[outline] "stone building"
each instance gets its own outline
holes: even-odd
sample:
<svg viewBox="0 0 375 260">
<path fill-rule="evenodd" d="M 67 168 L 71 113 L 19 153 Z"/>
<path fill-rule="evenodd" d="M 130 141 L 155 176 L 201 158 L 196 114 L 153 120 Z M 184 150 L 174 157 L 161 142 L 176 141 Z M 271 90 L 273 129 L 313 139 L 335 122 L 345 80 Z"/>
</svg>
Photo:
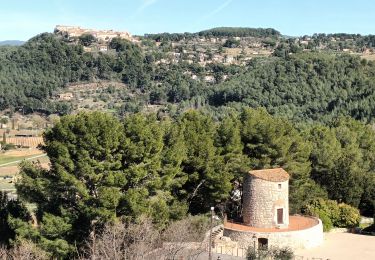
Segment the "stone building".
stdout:
<svg viewBox="0 0 375 260">
<path fill-rule="evenodd" d="M 129 40 L 130 41 L 134 41 L 134 39 L 130 33 L 122 31 L 106 30 L 87 29 L 79 26 L 75 26 L 57 25 L 55 28 L 54 32 L 58 34 L 62 34 L 68 36 L 69 38 L 74 37 L 79 37 L 85 34 L 91 34 L 97 39 L 104 42 L 110 42 L 112 39 L 117 37 Z"/>
<path fill-rule="evenodd" d="M 321 220 L 313 217 L 296 215 L 289 216 L 289 204 L 288 200 L 289 192 L 289 175 L 283 168 L 277 168 L 273 169 L 268 169 L 251 171 L 244 176 L 242 199 L 242 222 L 236 222 L 233 220 L 224 220 L 224 227 L 223 236 L 236 242 L 244 248 L 251 246 L 261 249 L 272 247 L 288 247 L 293 249 L 304 248 L 309 248 L 319 246 L 323 241 L 323 228 Z"/>
<path fill-rule="evenodd" d="M 250 171 L 244 178 L 243 193 L 243 221 L 245 225 L 261 228 L 287 228 L 289 224 L 288 186 L 289 174 L 281 168 L 277 168 L 275 169 Z"/>
</svg>

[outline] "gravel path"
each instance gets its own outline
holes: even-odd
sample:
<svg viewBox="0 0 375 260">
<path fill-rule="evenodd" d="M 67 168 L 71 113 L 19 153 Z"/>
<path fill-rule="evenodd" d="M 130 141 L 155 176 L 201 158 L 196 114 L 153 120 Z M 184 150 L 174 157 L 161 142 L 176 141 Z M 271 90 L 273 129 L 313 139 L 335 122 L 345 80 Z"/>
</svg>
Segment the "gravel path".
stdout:
<svg viewBox="0 0 375 260">
<path fill-rule="evenodd" d="M 310 258 L 317 258 L 333 260 L 352 260 L 356 259 L 365 260 L 375 260 L 375 236 L 370 236 L 348 233 L 325 233 L 325 237 L 323 245 L 319 246 L 320 247 L 310 249 L 298 250 L 294 253 L 298 256 L 304 256 L 303 260 L 304 259 Z"/>
</svg>

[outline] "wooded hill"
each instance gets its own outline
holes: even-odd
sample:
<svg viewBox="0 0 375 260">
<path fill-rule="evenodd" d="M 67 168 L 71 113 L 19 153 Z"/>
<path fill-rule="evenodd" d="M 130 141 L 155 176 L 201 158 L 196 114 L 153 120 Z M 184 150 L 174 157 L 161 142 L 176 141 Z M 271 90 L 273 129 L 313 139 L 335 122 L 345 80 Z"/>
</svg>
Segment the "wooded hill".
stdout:
<svg viewBox="0 0 375 260">
<path fill-rule="evenodd" d="M 239 49 L 248 43 L 244 40 L 238 41 L 230 37 L 240 37 L 244 36 L 256 39 L 265 48 L 270 48 L 266 40 L 271 36 L 276 39 L 273 56 L 269 57 L 247 57 L 246 51 L 233 58 L 242 62 L 229 63 L 215 61 L 215 57 L 226 59 L 223 52 L 230 51 L 232 47 L 225 42 L 212 44 L 205 42 L 200 45 L 195 41 L 174 47 L 172 43 L 177 38 L 170 33 L 159 46 L 154 42 L 163 35 L 145 36 L 138 45 L 118 38 L 111 41 L 106 52 L 85 51 L 79 41 L 75 43 L 52 34 L 43 34 L 36 36 L 20 47 L 0 47 L 0 110 L 8 109 L 17 110 L 21 109 L 25 113 L 40 112 L 47 114 L 53 113 L 68 114 L 74 107 L 70 102 L 51 102 L 51 98 L 64 88 L 67 84 L 105 80 L 125 83 L 128 88 L 138 94 L 124 97 L 122 106 L 110 106 L 121 114 L 141 110 L 148 104 L 157 105 L 163 113 L 172 111 L 179 113 L 189 108 L 203 108 L 214 113 L 220 113 L 228 106 L 238 108 L 243 105 L 254 107 L 264 107 L 272 114 L 282 115 L 290 119 L 328 121 L 338 116 L 348 116 L 371 123 L 374 116 L 374 83 L 375 67 L 374 62 L 365 60 L 353 55 L 314 48 L 303 51 L 295 41 L 281 39 L 279 33 L 272 29 L 230 28 L 216 28 L 194 34 L 195 36 L 219 37 L 239 43 Z M 334 37 L 347 38 L 340 34 L 331 36 L 314 35 L 313 38 L 326 39 Z M 177 60 L 169 57 L 177 54 L 181 58 Z M 356 42 L 361 36 L 355 35 Z"/>
<path fill-rule="evenodd" d="M 274 37 L 276 38 L 281 36 L 280 32 L 274 29 L 270 28 L 252 28 L 230 27 L 218 27 L 194 33 L 169 33 L 147 34 L 143 37 L 159 41 L 177 41 L 188 38 L 199 37 L 197 36 L 206 37 L 257 37 L 259 38 Z"/>
</svg>

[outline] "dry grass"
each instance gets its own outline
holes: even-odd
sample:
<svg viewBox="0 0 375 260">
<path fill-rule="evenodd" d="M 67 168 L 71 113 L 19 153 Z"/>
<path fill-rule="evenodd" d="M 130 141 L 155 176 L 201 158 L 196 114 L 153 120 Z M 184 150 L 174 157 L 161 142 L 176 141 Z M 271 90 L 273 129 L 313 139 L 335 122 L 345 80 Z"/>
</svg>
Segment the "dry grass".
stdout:
<svg viewBox="0 0 375 260">
<path fill-rule="evenodd" d="M 249 48 L 247 47 L 243 50 L 245 51 L 245 55 L 249 57 L 256 57 L 265 56 L 269 56 L 272 54 L 270 50 L 266 49 L 258 48 Z M 241 54 L 242 48 L 224 48 L 225 50 L 225 54 L 235 57 Z"/>
<path fill-rule="evenodd" d="M 40 150 L 35 148 L 34 149 L 30 149 L 12 150 L 1 153 L 0 154 L 0 165 L 8 163 L 15 162 L 26 159 L 43 154 L 44 153 Z M 1 170 L 1 165 L 0 168 Z"/>
<path fill-rule="evenodd" d="M 36 149 L 21 149 L 19 150 L 12 150 L 1 153 L 0 154 L 0 164 L 22 160 L 43 154 L 42 150 Z M 18 168 L 19 163 L 15 163 L 13 164 L 0 167 L 0 176 L 4 176 L 8 175 L 12 176 L 18 173 L 19 171 L 19 166 Z M 49 166 L 49 160 L 47 156 L 43 157 L 39 157 L 34 159 L 31 159 L 31 161 L 40 161 L 42 165 L 42 167 L 48 168 Z"/>
<path fill-rule="evenodd" d="M 34 148 L 30 149 L 23 149 L 11 150 L 4 152 L 0 154 L 0 159 L 2 156 L 17 157 L 26 157 L 38 155 L 43 153 L 41 150 Z"/>
<path fill-rule="evenodd" d="M 374 61 L 375 59 L 375 54 L 366 54 L 359 56 L 363 59 L 369 60 L 370 61 Z"/>
</svg>

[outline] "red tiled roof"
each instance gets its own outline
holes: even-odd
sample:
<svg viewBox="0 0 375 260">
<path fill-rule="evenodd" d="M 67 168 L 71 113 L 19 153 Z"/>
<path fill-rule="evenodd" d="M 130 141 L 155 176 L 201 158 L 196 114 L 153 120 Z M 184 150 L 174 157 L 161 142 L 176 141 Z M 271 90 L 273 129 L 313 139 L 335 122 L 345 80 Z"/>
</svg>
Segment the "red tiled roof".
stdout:
<svg viewBox="0 0 375 260">
<path fill-rule="evenodd" d="M 255 170 L 249 171 L 249 174 L 257 178 L 273 182 L 283 182 L 288 180 L 289 179 L 289 175 L 284 169 L 280 168 L 275 168 L 273 169 L 269 169 Z"/>
</svg>

